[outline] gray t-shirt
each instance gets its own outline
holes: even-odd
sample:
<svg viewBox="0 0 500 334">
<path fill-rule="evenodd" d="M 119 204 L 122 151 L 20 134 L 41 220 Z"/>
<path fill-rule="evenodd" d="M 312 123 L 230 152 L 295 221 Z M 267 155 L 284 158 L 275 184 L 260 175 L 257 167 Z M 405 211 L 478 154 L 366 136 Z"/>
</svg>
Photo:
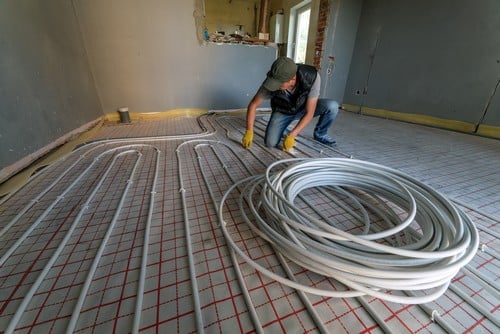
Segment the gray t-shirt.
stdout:
<svg viewBox="0 0 500 334">
<path fill-rule="evenodd" d="M 321 81 L 320 74 L 318 73 L 314 82 L 308 95 L 308 98 L 312 98 L 319 97 L 320 93 L 320 89 Z M 271 97 L 271 93 L 273 93 L 262 86 L 258 90 L 257 94 L 264 99 L 270 99 Z M 290 94 L 294 94 L 295 88 L 291 91 L 289 91 Z"/>
</svg>

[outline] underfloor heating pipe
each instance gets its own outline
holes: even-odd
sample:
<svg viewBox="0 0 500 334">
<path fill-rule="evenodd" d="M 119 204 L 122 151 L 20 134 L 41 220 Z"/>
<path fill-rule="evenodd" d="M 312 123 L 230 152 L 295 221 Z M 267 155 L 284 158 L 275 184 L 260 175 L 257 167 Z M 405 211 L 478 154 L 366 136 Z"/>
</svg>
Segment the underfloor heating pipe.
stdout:
<svg viewBox="0 0 500 334">
<path fill-rule="evenodd" d="M 0 266 L 2 266 L 7 259 L 38 225 L 50 212 L 60 200 L 62 200 L 67 193 L 86 175 L 97 162 L 103 156 L 109 152 L 107 151 L 97 156 L 92 162 L 71 184 L 47 207 L 39 218 L 25 231 L 21 237 L 17 239 L 15 243 L 10 247 L 8 251 L 4 253 L 0 259 Z M 14 223 L 11 222 L 5 226 L 10 228 Z M 112 150 L 114 151 L 123 148 L 119 147 Z M 17 215 L 14 219 L 16 222 L 19 217 Z M 23 208 L 24 214 L 26 212 Z M 52 187 L 51 184 L 48 188 Z M 4 233 L 3 229 L 1 233 Z"/>
<path fill-rule="evenodd" d="M 309 312 L 309 314 L 316 325 L 320 333 L 324 334 L 329 333 L 325 326 L 318 313 L 305 293 L 300 290 L 296 290 L 299 297 Z M 276 254 L 282 266 L 290 279 L 296 282 L 296 280 L 293 273 L 285 259 L 280 253 L 275 251 Z M 212 149 L 219 161 L 223 166 L 232 182 L 236 182 L 232 174 L 227 171 L 226 167 L 223 162 L 223 160 L 212 145 Z M 253 174 L 252 173 L 249 167 L 238 154 L 237 155 L 231 147 L 231 151 L 250 175 Z M 255 160 L 260 162 L 265 167 L 265 163 L 256 156 L 254 152 L 250 153 L 256 158 Z M 233 257 L 234 257 L 234 249 L 229 248 Z M 235 267 L 239 268 L 239 264 L 235 262 L 236 263 Z M 214 200 L 214 205 L 218 206 Z"/>
<path fill-rule="evenodd" d="M 17 325 L 24 313 L 29 303 L 40 286 L 65 246 L 79 222 L 88 205 L 100 188 L 118 157 L 128 154 L 137 154 L 137 158 L 131 175 L 133 176 L 141 157 L 140 153 L 135 150 L 128 150 L 120 153 L 115 156 L 110 166 L 102 176 L 97 187 L 93 191 L 82 207 L 78 215 L 58 247 L 45 266 L 23 299 L 20 305 L 18 306 L 14 315 L 10 320 L 5 333 L 13 333 Z M 81 178 L 90 168 L 90 167 L 83 173 L 68 187 L 66 189 L 61 196 L 59 196 L 57 201 L 61 198 L 78 183 Z M 126 190 L 122 198 L 122 202 L 127 192 Z"/>
<path fill-rule="evenodd" d="M 270 172 L 275 166 L 284 162 L 293 162 L 291 158 L 287 161 L 279 161 L 268 168 L 264 177 L 251 177 L 241 181 L 228 190 L 219 209 L 222 218 L 224 202 L 228 194 L 245 182 L 255 183 L 246 189 L 254 191 L 260 183 L 265 183 L 267 195 L 274 198 L 261 200 L 268 201 L 266 216 L 279 217 L 280 221 L 273 226 L 266 226 L 267 222 L 259 218 L 256 208 L 251 209 L 258 220 L 259 228 L 251 226 L 256 233 L 264 228 L 268 240 L 291 260 L 308 269 L 333 278 L 351 288 L 346 291 L 322 291 L 297 284 L 264 268 L 250 258 L 229 239 L 230 246 L 252 266 L 264 274 L 285 284 L 311 293 L 339 297 L 368 295 L 390 301 L 408 304 L 419 304 L 435 300 L 445 292 L 449 285 L 452 277 L 475 255 L 479 241 L 476 229 L 468 217 L 460 212 L 438 193 L 421 183 L 399 172 L 379 165 L 347 159 L 319 159 L 319 168 L 309 159 L 307 170 L 298 178 L 291 172 L 290 180 L 281 178 Z M 372 178 L 365 179 L 369 184 L 365 190 L 381 188 L 384 195 L 394 202 L 399 203 L 417 201 L 424 213 L 417 216 L 430 218 L 434 225 L 425 227 L 423 237 L 428 238 L 425 234 L 437 230 L 440 241 L 431 240 L 435 246 L 418 249 L 411 249 L 411 245 L 404 247 L 395 247 L 379 244 L 370 239 L 370 235 L 353 235 L 333 228 L 333 223 L 327 224 L 296 211 L 293 201 L 294 197 L 302 190 L 312 186 L 319 186 L 320 182 L 315 177 L 310 165 L 321 170 L 319 179 L 325 179 L 325 169 L 331 162 L 347 169 L 368 172 Z M 371 258 L 386 264 L 382 267 L 368 268 L 362 263 L 350 263 L 347 259 L 333 260 L 327 256 L 317 256 L 316 252 L 340 240 L 350 242 L 355 249 L 365 249 Z M 436 288 L 424 296 L 407 296 L 381 292 L 385 290 L 427 290 Z M 317 232 L 317 236 L 329 241 L 319 245 L 314 241 L 308 240 L 304 235 Z M 391 179 L 395 179 L 409 190 L 410 196 L 393 184 L 385 182 Z M 231 239 L 230 235 L 226 228 L 226 222 L 222 220 L 221 225 L 226 236 Z M 290 214 L 304 218 L 300 224 L 290 218 Z M 272 230 L 286 222 L 287 228 Z M 315 253 L 308 252 L 307 247 L 315 247 Z M 411 213 L 412 203 L 405 206 Z M 337 176 L 341 178 L 342 174 L 336 169 Z M 310 221 L 309 227 L 305 225 L 304 221 Z M 329 254 L 335 253 L 335 249 L 331 249 Z M 274 208 L 268 203 L 277 204 Z M 364 185 L 356 182 L 357 187 Z M 411 265 L 414 261 L 418 268 Z M 317 231 L 313 231 L 313 226 L 317 227 Z M 294 234 L 289 233 L 290 226 Z M 394 225 L 405 225 L 400 222 Z"/>
<path fill-rule="evenodd" d="M 156 155 L 155 168 L 151 191 L 150 192 L 150 201 L 148 211 L 147 221 L 144 234 L 143 247 L 142 251 L 140 275 L 139 279 L 134 317 L 132 329 L 133 334 L 139 333 L 142 313 L 142 307 L 144 296 L 147 268 L 149 248 L 149 237 L 150 235 L 153 216 L 155 199 L 158 176 L 161 151 L 155 147 Z"/>
<path fill-rule="evenodd" d="M 186 140 L 210 136 L 216 133 L 215 127 L 212 126 L 212 130 L 210 131 L 205 127 L 201 121 L 202 118 L 207 118 L 209 114 L 204 114 L 197 118 L 198 125 L 199 125 L 202 132 L 197 134 L 175 135 L 154 136 L 122 138 L 104 139 L 100 139 L 95 141 L 83 143 L 72 151 L 70 154 L 75 154 L 82 150 L 88 149 L 87 145 L 95 145 L 90 149 L 80 155 L 79 160 L 72 165 L 75 165 L 82 159 L 92 151 L 102 147 L 104 145 L 109 145 L 119 143 L 144 142 L 178 140 Z M 0 206 L 4 203 L 13 195 L 22 188 L 22 186 L 10 192 L 6 195 L 0 198 Z M 59 163 L 65 160 L 63 156 L 59 161 L 51 164 L 47 168 L 53 168 L 57 167 Z M 29 179 L 31 180 L 42 173 L 36 173 Z M 70 171 L 68 170 L 64 172 L 64 175 Z M 60 180 L 63 175 L 62 175 L 57 179 Z M 22 212 L 20 215 L 24 214 L 26 212 Z M 57 180 L 53 183 L 56 184 Z M 74 166 L 70 166 L 71 169 Z"/>
<path fill-rule="evenodd" d="M 91 144 L 97 144 L 89 149 L 86 145 L 81 146 L 75 149 L 71 154 L 76 154 L 81 150 L 85 150 L 74 163 L 43 191 L 37 198 L 26 205 L 22 211 L 0 231 L 2 235 L 9 230 L 33 205 L 37 203 L 39 199 L 57 184 L 70 170 L 84 159 L 90 153 L 107 145 L 137 143 L 137 141 L 144 142 L 172 140 L 183 140 L 210 136 L 215 133 L 215 127 L 212 132 L 207 130 L 201 122 L 199 117 L 198 122 L 204 132 L 198 134 L 146 137 L 141 137 L 121 139 L 108 139 L 96 141 Z M 134 144 L 130 145 L 122 145 L 110 149 L 98 155 L 90 165 L 67 189 L 67 191 L 73 187 L 99 159 L 99 158 L 105 154 L 133 146 L 139 147 L 144 146 L 151 146 L 146 144 Z M 31 232 L 46 215 L 43 214 L 17 241 L 1 258 L 0 261 L 2 264 L 10 255 Z M 21 306 L 17 311 L 18 315 L 14 315 L 10 322 L 10 326 L 7 332 L 11 331 L 20 319 L 20 310 L 25 308 L 30 299 L 30 293 L 25 297 Z M 133 323 L 133 328 L 136 332 L 140 323 L 140 314 L 135 313 Z M 51 212 L 53 206 L 65 196 L 63 192 L 45 211 L 45 213 Z M 76 317 L 69 324 L 70 328 L 76 325 L 77 316 L 79 312 L 74 312 L 72 316 Z M 136 311 L 142 306 L 142 296 L 138 296 L 136 307 Z M 6 200 L 19 189 L 2 198 L 2 203 Z M 141 291 L 141 281 L 140 279 L 138 288 L 139 294 Z M 58 164 L 49 165 L 49 168 L 55 168 Z M 39 284 L 35 284 L 32 289 L 36 289 Z M 154 189 L 151 196 L 154 197 Z M 80 295 L 83 299 L 85 294 Z M 158 155 L 160 151 L 156 148 Z M 122 151 L 118 156 L 124 154 Z M 36 177 L 42 174 L 35 174 Z M 50 268 L 50 264 L 46 268 Z"/>
<path fill-rule="evenodd" d="M 102 241 L 93 260 L 81 289 L 76 303 L 73 309 L 71 317 L 66 329 L 68 333 L 74 332 L 86 297 L 99 264 L 115 225 L 118 219 L 130 188 L 134 181 L 134 178 L 139 161 L 143 154 L 139 153 L 139 159 L 137 160 L 131 173 L 124 191 L 120 197 L 120 201 L 110 224 L 107 229 Z"/>
<path fill-rule="evenodd" d="M 366 302 L 364 297 L 358 297 L 357 300 L 362 305 L 383 330 L 386 333 L 392 333 L 392 330 L 385 322 L 368 302 Z M 241 134 L 240 127 L 235 126 L 232 121 L 237 120 L 237 118 L 233 116 L 224 116 L 219 118 L 219 124 L 222 119 L 225 124 L 221 124 L 225 130 L 227 138 L 231 138 L 231 130 L 237 131 L 240 136 Z M 450 334 L 458 333 L 455 330 L 448 326 L 448 324 L 431 309 L 423 304 L 418 305 L 420 306 L 424 306 L 425 311 L 430 315 L 428 316 L 434 315 L 432 320 L 437 323 Z M 346 211 L 350 211 L 351 216 L 357 216 L 357 213 L 355 212 L 341 201 L 337 201 L 331 196 L 324 189 L 320 188 L 319 190 L 322 194 L 341 207 Z M 320 331 L 326 330 L 315 309 L 310 313 Z M 297 290 L 306 307 L 309 309 L 311 305 L 306 295 L 302 291 Z M 277 254 L 289 277 L 294 276 L 289 272 L 289 267 L 285 267 L 286 263 L 281 255 L 278 251 Z M 367 214 L 360 203 L 357 204 L 365 220 Z M 356 198 L 352 197 L 349 192 L 344 191 L 344 195 L 351 198 L 352 202 L 357 202 Z M 221 164 L 225 167 L 222 159 L 218 156 L 217 152 L 214 148 L 213 150 Z M 251 175 L 252 173 L 247 164 L 242 164 Z M 267 165 L 259 158 L 256 159 L 263 165 L 264 169 Z M 342 153 L 343 156 L 352 158 L 352 156 Z M 239 137 L 235 139 L 233 135 L 232 140 L 239 141 Z M 309 145 L 305 145 L 313 149 L 317 148 Z M 248 151 L 253 155 L 255 156 L 254 151 Z M 321 212 L 317 212 L 318 216 L 322 216 Z M 357 220 L 361 220 L 361 217 L 356 217 Z M 234 257 L 234 251 L 231 250 L 231 253 Z M 305 201 L 305 200 L 301 195 L 301 200 Z M 311 208 L 316 211 L 313 205 Z M 233 180 L 232 175 L 228 173 Z M 342 191 L 341 189 L 337 189 L 337 191 Z M 241 160 L 240 156 L 236 157 Z M 257 143 L 254 144 L 261 146 Z"/>
<path fill-rule="evenodd" d="M 256 311 L 254 306 L 251 300 L 248 289 L 246 286 L 243 275 L 240 268 L 234 252 L 230 247 L 229 249 L 231 259 L 242 293 L 255 329 L 258 334 L 263 334 L 264 332 Z M 197 153 L 198 162 L 203 179 L 208 190 L 213 203 L 215 209 L 217 210 L 218 204 L 213 191 L 209 183 L 208 182 L 206 174 L 202 165 L 201 164 L 201 156 L 200 158 L 197 148 L 203 146 L 209 146 L 213 148 L 213 142 L 209 141 L 205 143 L 196 145 L 195 149 Z M 221 163 L 222 161 L 214 149 L 214 152 Z M 227 170 L 225 165 L 223 165 L 224 170 L 228 171 Z"/>
<path fill-rule="evenodd" d="M 434 322 L 438 323 L 448 334 L 454 334 L 458 332 L 447 324 L 435 311 L 423 304 L 419 304 Z M 358 297 L 357 299 L 365 308 L 377 322 L 386 333 L 392 333 L 392 330 L 385 324 L 384 320 L 379 317 L 377 312 L 372 308 L 370 304 L 365 301 L 364 297 Z M 223 118 L 226 124 L 224 127 L 227 136 L 230 137 L 230 132 L 228 122 L 236 132 L 237 128 L 228 120 L 234 120 L 234 116 L 224 116 Z M 319 329 L 324 329 L 322 322 L 317 316 L 315 310 L 311 314 Z M 311 303 L 308 303 L 308 299 L 302 291 L 297 290 L 307 307 Z M 336 204 L 342 207 L 347 211 L 351 209 L 338 200 Z M 344 196 L 350 197 L 353 202 L 357 202 L 356 198 L 353 198 L 349 192 L 344 191 Z M 359 206 L 364 217 L 362 218 L 366 219 L 366 212 L 360 204 Z M 320 192 L 325 196 L 330 197 L 327 192 L 320 188 Z M 222 159 L 217 155 L 217 151 L 213 149 L 222 165 L 223 163 Z M 252 174 L 247 165 L 243 164 L 249 173 Z M 351 210 L 350 214 L 355 217 L 357 214 Z M 261 160 L 257 159 L 261 163 L 265 168 L 265 163 Z M 279 258 L 283 260 L 283 256 L 278 253 Z M 230 252 L 234 257 L 234 250 Z M 357 216 L 358 221 L 362 219 Z M 253 151 L 249 151 L 254 155 L 255 155 Z M 241 160 L 239 155 L 237 159 Z M 337 191 L 342 191 L 341 189 L 337 189 Z M 377 208 L 372 207 L 375 211 Z M 332 197 L 331 201 L 335 201 Z M 384 214 L 381 211 L 380 215 Z M 288 274 L 290 278 L 292 275 Z M 317 214 L 321 216 L 320 213 Z"/>
<path fill-rule="evenodd" d="M 188 257 L 188 261 L 191 283 L 194 307 L 196 324 L 197 333 L 200 334 L 204 333 L 203 317 L 201 313 L 201 306 L 195 268 L 193 256 L 192 243 L 191 236 L 189 215 L 187 210 L 186 199 L 183 177 L 183 171 L 182 160 L 180 154 L 182 146 L 186 145 L 193 142 L 191 139 L 182 143 L 177 147 L 176 152 L 178 163 L 178 176 L 180 189 L 179 190 L 183 205 L 183 213 L 186 237 L 186 244 Z"/>
<path fill-rule="evenodd" d="M 179 139 L 194 138 L 194 136 L 192 137 L 189 135 L 185 136 L 167 136 L 169 137 L 168 139 Z M 152 140 L 158 140 L 158 137 L 147 137 L 145 140 L 147 141 Z M 110 140 L 109 143 L 113 143 L 117 141 L 115 140 Z M 134 138 L 134 140 L 141 140 L 141 138 Z M 203 135 L 209 135 L 212 133 L 206 133 Z M 196 137 L 199 137 L 201 135 L 196 135 Z M 220 204 L 223 205 L 223 202 Z M 127 141 L 129 140 L 131 139 L 127 139 Z M 168 138 L 164 138 L 166 139 Z M 160 139 L 161 141 L 161 138 Z"/>
<path fill-rule="evenodd" d="M 318 313 L 311 303 L 309 299 L 303 291 L 297 290 L 299 297 L 309 312 L 309 314 L 313 320 L 317 327 L 320 332 L 324 334 L 328 333 L 326 328 Z M 278 252 L 276 252 L 278 258 L 282 266 L 291 280 L 296 281 L 293 273 L 283 256 Z M 235 179 L 233 175 L 227 171 L 226 165 L 224 164 L 223 160 L 220 155 L 215 149 L 214 145 L 211 145 L 211 149 L 219 161 L 222 165 L 228 176 L 235 183 Z M 228 146 L 228 148 L 249 174 L 252 174 L 249 167 L 243 160 L 232 148 Z M 220 203 L 217 203 L 214 196 L 212 196 L 214 203 L 216 209 Z M 250 303 L 249 308 L 255 312 L 253 304 Z M 235 260 L 235 268 L 238 268 L 239 272 L 239 265 Z M 262 332 L 262 329 L 260 327 L 256 327 L 258 332 Z M 230 248 L 231 253 L 234 258 L 234 251 Z M 209 185 L 207 184 L 208 189 L 210 189 L 210 193 L 214 193 L 211 190 Z M 258 159 L 255 160 L 260 161 L 264 166 L 264 163 Z M 257 322 L 260 326 L 260 323 L 257 318 Z M 202 169 L 200 165 L 200 167 L 203 172 L 203 167 Z M 243 288 L 246 290 L 246 287 Z"/>
</svg>

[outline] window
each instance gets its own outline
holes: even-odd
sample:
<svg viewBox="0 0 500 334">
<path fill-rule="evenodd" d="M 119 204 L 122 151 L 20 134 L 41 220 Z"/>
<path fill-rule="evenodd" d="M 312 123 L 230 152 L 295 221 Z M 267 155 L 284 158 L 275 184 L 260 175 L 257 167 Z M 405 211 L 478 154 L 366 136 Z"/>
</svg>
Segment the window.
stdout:
<svg viewBox="0 0 500 334">
<path fill-rule="evenodd" d="M 308 40 L 309 25 L 311 10 L 311 1 L 305 1 L 291 9 L 290 16 L 289 37 L 289 41 L 287 55 L 293 59 L 297 63 L 305 63 Z"/>
</svg>

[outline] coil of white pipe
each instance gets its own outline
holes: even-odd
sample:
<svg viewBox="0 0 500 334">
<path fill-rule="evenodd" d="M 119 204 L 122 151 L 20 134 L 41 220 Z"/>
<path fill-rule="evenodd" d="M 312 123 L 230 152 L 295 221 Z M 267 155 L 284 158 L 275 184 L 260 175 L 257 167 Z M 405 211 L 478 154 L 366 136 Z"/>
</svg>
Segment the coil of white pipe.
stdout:
<svg viewBox="0 0 500 334">
<path fill-rule="evenodd" d="M 399 171 L 381 165 L 353 159 L 324 158 L 320 159 L 289 159 L 277 161 L 268 167 L 265 174 L 248 178 L 233 185 L 225 194 L 219 208 L 222 229 L 229 244 L 246 262 L 264 274 L 285 284 L 309 293 L 337 297 L 347 297 L 368 295 L 390 301 L 409 304 L 425 303 L 437 299 L 444 293 L 457 272 L 473 258 L 479 245 L 478 232 L 469 218 L 444 196 L 428 186 Z M 255 233 L 273 245 L 275 249 L 292 262 L 313 272 L 332 278 L 345 286 L 345 290 L 324 290 L 300 284 L 269 270 L 246 254 L 240 242 L 235 242 L 223 217 L 225 202 L 230 193 L 243 186 L 239 196 L 239 207 L 245 221 Z M 354 234 L 340 229 L 337 220 L 307 213 L 298 203 L 297 198 L 307 190 L 319 187 L 339 196 L 348 194 L 351 211 L 345 203 L 341 205 L 362 232 Z"/>
</svg>

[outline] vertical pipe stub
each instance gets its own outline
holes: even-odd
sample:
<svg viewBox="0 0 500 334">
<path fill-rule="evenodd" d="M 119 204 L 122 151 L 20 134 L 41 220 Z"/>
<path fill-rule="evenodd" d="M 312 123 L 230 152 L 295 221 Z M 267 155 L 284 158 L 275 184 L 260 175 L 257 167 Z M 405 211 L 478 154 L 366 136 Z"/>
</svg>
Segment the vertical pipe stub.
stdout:
<svg viewBox="0 0 500 334">
<path fill-rule="evenodd" d="M 129 123 L 131 122 L 129 114 L 129 110 L 128 107 L 121 107 L 117 109 L 120 117 L 120 122 L 123 123 Z"/>
</svg>

